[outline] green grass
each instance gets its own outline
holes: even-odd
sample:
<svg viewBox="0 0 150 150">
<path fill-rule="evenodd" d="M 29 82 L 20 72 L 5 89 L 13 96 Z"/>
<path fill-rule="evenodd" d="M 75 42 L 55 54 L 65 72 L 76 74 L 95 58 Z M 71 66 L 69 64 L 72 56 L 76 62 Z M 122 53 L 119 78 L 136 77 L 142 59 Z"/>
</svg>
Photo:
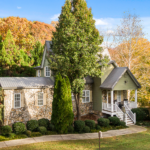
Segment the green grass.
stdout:
<svg viewBox="0 0 150 150">
<path fill-rule="evenodd" d="M 148 128 L 148 130 L 144 132 L 135 134 L 125 135 L 111 138 L 107 138 L 101 139 L 101 150 L 149 150 L 150 148 L 150 128 Z M 27 145 L 17 146 L 18 147 L 3 148 L 0 150 L 20 150 L 18 149 L 25 150 L 65 150 L 98 150 L 98 143 L 99 143 L 98 139 L 95 139 L 91 140 L 86 140 L 68 141 L 50 142 L 39 143 Z"/>
</svg>

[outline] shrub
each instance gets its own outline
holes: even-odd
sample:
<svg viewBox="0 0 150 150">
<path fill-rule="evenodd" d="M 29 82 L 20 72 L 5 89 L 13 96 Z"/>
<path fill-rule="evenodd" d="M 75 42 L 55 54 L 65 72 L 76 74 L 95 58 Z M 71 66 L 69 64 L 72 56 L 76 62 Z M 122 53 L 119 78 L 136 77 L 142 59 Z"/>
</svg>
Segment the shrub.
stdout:
<svg viewBox="0 0 150 150">
<path fill-rule="evenodd" d="M 145 120 L 150 120 L 150 116 L 148 108 L 139 108 L 142 110 L 146 113 L 146 117 Z"/>
<path fill-rule="evenodd" d="M 120 121 L 119 125 L 125 127 L 126 125 L 124 121 Z"/>
<path fill-rule="evenodd" d="M 17 134 L 19 135 L 15 135 L 15 139 L 20 139 L 27 138 L 29 137 L 25 134 Z"/>
<path fill-rule="evenodd" d="M 146 120 L 147 115 L 143 109 L 139 108 L 135 108 L 131 110 L 133 111 L 131 112 L 136 113 L 136 121 L 142 121 Z"/>
<path fill-rule="evenodd" d="M 17 122 L 13 124 L 13 132 L 17 134 L 21 134 L 25 132 L 26 130 L 25 124 L 21 122 Z"/>
<path fill-rule="evenodd" d="M 0 135 L 0 141 L 5 141 L 10 139 L 4 136 Z"/>
<path fill-rule="evenodd" d="M 31 131 L 30 130 L 26 130 L 26 132 L 25 132 L 28 137 L 31 137 Z"/>
<path fill-rule="evenodd" d="M 90 127 L 86 126 L 84 126 L 83 131 L 85 133 L 89 133 L 90 131 Z"/>
<path fill-rule="evenodd" d="M 32 132 L 31 135 L 31 137 L 36 137 L 41 136 L 43 135 L 39 132 Z"/>
<path fill-rule="evenodd" d="M 36 131 L 39 125 L 38 126 L 38 121 L 36 120 L 32 120 L 28 121 L 26 125 L 28 130 L 32 131 Z"/>
<path fill-rule="evenodd" d="M 47 130 L 44 126 L 40 126 L 39 128 L 38 126 L 38 131 L 43 135 L 45 135 L 47 131 Z"/>
<path fill-rule="evenodd" d="M 15 133 L 10 133 L 9 136 L 9 138 L 14 139 L 16 135 Z"/>
<path fill-rule="evenodd" d="M 56 135 L 58 133 L 54 131 L 48 131 L 47 130 L 46 135 Z"/>
<path fill-rule="evenodd" d="M 117 126 L 120 125 L 120 119 L 116 117 L 110 117 L 108 118 L 109 120 L 111 125 Z"/>
<path fill-rule="evenodd" d="M 49 126 L 49 130 L 51 131 L 55 131 L 54 125 L 50 123 Z"/>
<path fill-rule="evenodd" d="M 89 129 L 94 129 L 95 127 L 95 121 L 93 120 L 85 120 L 85 125 L 89 127 L 91 128 Z"/>
<path fill-rule="evenodd" d="M 109 126 L 110 121 L 108 119 L 104 118 L 100 118 L 96 121 L 98 121 L 98 125 L 106 127 Z"/>
<path fill-rule="evenodd" d="M 74 130 L 73 126 L 69 126 L 68 128 L 68 132 L 71 133 L 75 132 L 74 131 Z"/>
<path fill-rule="evenodd" d="M 42 118 L 43 119 L 39 119 L 38 122 L 39 126 L 43 126 L 47 129 L 48 129 L 49 121 L 48 119 Z"/>
<path fill-rule="evenodd" d="M 74 121 L 74 127 L 75 131 L 81 133 L 83 129 L 85 126 L 85 122 L 81 120 L 76 120 L 78 121 Z"/>
<path fill-rule="evenodd" d="M 98 125 L 96 125 L 96 130 L 101 130 L 101 127 Z"/>
<path fill-rule="evenodd" d="M 10 134 L 12 132 L 12 128 L 10 126 L 6 125 L 7 126 L 2 126 L 1 129 L 1 134 L 5 136 Z"/>
</svg>

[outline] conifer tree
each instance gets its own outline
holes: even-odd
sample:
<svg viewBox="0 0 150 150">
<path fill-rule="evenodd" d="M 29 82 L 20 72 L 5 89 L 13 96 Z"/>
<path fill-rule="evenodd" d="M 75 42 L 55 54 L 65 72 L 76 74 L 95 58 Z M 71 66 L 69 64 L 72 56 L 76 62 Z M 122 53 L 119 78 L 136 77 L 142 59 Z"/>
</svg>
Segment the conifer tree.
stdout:
<svg viewBox="0 0 150 150">
<path fill-rule="evenodd" d="M 70 0 L 66 0 L 65 4 L 62 8 L 62 10 L 61 14 L 59 18 L 59 23 L 56 27 L 56 31 L 57 32 L 53 33 L 52 44 L 53 53 L 51 54 L 50 55 L 50 66 L 53 71 L 54 75 L 59 73 L 64 77 L 68 76 L 69 79 L 71 84 L 71 89 L 75 97 L 77 113 L 77 118 L 80 119 L 80 99 L 82 95 L 82 92 L 84 88 L 85 82 L 84 78 L 89 75 L 93 77 L 99 77 L 101 76 L 100 63 L 96 63 L 99 59 L 98 55 L 97 55 L 102 49 L 98 46 L 102 43 L 103 39 L 99 34 L 99 31 L 96 29 L 95 24 L 95 20 L 93 20 L 93 16 L 91 12 L 91 9 L 88 8 L 85 0 L 72 0 L 72 3 Z"/>
<path fill-rule="evenodd" d="M 68 132 L 68 128 L 72 123 L 73 125 L 73 111 L 72 106 L 71 93 L 71 89 L 69 81 L 66 77 L 66 79 L 61 77 L 60 73 L 59 75 L 56 76 L 54 91 L 53 103 L 52 108 L 52 117 L 51 121 L 53 125 L 54 124 L 56 131 L 60 133 L 66 133 Z"/>
</svg>

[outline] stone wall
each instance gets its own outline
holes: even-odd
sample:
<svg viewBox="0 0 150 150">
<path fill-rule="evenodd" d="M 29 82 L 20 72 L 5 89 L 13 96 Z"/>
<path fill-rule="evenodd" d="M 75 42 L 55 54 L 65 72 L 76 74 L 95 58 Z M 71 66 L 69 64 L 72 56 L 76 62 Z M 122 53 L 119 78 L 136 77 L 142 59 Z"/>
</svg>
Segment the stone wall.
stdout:
<svg viewBox="0 0 150 150">
<path fill-rule="evenodd" d="M 29 120 L 33 119 L 37 120 L 42 118 L 46 118 L 50 120 L 51 120 L 52 109 L 53 93 L 53 89 L 47 88 L 43 89 L 30 89 L 12 90 L 5 90 L 4 92 L 6 96 L 5 95 L 4 104 L 5 105 L 4 112 L 4 125 L 11 125 L 15 122 L 21 122 L 25 123 Z M 20 108 L 13 108 L 13 104 L 12 104 L 14 93 L 19 93 L 23 94 L 24 92 L 24 106 Z M 81 107 L 80 105 L 81 111 L 81 115 L 85 115 L 89 113 L 93 112 L 93 105 L 92 98 L 89 103 L 82 103 L 82 98 L 81 100 Z M 46 105 L 40 106 L 36 106 L 35 103 L 35 94 L 39 92 L 47 93 L 46 94 Z M 90 84 L 86 84 L 85 86 L 85 90 L 90 90 L 92 93 L 92 85 Z M 75 116 L 76 114 L 76 105 L 74 100 L 73 102 L 73 110 Z"/>
</svg>

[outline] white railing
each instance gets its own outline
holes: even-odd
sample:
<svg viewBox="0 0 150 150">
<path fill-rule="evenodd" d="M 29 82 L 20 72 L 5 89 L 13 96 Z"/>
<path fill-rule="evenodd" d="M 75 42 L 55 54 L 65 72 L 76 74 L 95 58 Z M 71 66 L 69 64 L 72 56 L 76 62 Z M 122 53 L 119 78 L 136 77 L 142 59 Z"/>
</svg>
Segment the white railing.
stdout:
<svg viewBox="0 0 150 150">
<path fill-rule="evenodd" d="M 127 114 L 134 123 L 135 125 L 136 121 L 136 113 L 133 114 L 133 113 L 129 107 L 127 106 L 129 105 L 124 104 L 125 109 Z"/>
<path fill-rule="evenodd" d="M 119 108 L 117 104 L 115 104 L 116 110 L 116 116 L 122 120 L 123 122 L 124 118 L 123 119 L 124 115 L 123 111 Z"/>
<path fill-rule="evenodd" d="M 111 111 L 111 109 L 112 105 L 110 103 L 106 103 L 102 102 L 102 109 L 107 111 Z M 114 103 L 113 106 L 113 112 L 116 111 L 116 107 Z"/>
<path fill-rule="evenodd" d="M 130 109 L 135 108 L 137 108 L 137 103 L 135 102 L 129 102 L 128 104 Z"/>
</svg>

